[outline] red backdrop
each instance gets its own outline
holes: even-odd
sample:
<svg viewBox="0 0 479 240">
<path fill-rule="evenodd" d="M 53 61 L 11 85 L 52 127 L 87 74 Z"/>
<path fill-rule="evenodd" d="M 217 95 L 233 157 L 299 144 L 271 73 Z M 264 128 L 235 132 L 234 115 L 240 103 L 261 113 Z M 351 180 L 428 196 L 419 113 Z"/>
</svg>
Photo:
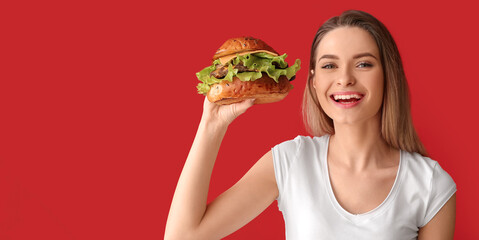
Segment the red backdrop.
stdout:
<svg viewBox="0 0 479 240">
<path fill-rule="evenodd" d="M 213 175 L 210 195 L 212 199 L 237 181 L 256 160 L 276 144 L 305 133 L 300 114 L 301 95 L 304 88 L 311 42 L 318 27 L 330 17 L 348 9 L 360 9 L 371 13 L 385 23 L 397 41 L 404 63 L 411 90 L 413 119 L 420 136 L 431 155 L 454 179 L 458 185 L 456 239 L 478 239 L 477 226 L 478 201 L 477 184 L 479 179 L 476 149 L 478 129 L 474 91 L 479 87 L 477 70 L 478 44 L 476 9 L 466 0 L 432 4 L 419 1 L 378 1 L 373 2 L 355 1 L 326 1 L 311 3 L 296 1 L 285 3 L 238 2 L 132 1 L 76 1 L 10 1 L 1 3 L 0 104 L 0 239 L 161 239 L 175 185 L 195 134 L 202 110 L 203 97 L 197 94 L 195 73 L 211 63 L 210 58 L 225 39 L 236 36 L 252 35 L 263 39 L 281 53 L 288 52 L 290 64 L 297 58 L 302 59 L 303 66 L 294 82 L 295 88 L 287 98 L 279 103 L 255 106 L 232 124 L 224 140 Z M 275 202 L 259 217 L 226 239 L 284 239 L 283 220 Z"/>
</svg>

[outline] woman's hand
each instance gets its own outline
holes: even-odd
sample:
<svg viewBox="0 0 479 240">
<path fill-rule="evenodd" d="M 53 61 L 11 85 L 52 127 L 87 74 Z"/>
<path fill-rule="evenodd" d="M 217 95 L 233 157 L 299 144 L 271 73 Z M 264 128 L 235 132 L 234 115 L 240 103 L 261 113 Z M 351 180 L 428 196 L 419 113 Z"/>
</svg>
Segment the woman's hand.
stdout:
<svg viewBox="0 0 479 240">
<path fill-rule="evenodd" d="M 248 99 L 242 102 L 232 104 L 228 105 L 219 105 L 211 102 L 205 97 L 203 108 L 203 119 L 207 121 L 211 121 L 215 122 L 220 125 L 224 126 L 228 126 L 233 120 L 243 113 L 254 104 L 254 99 Z"/>
</svg>

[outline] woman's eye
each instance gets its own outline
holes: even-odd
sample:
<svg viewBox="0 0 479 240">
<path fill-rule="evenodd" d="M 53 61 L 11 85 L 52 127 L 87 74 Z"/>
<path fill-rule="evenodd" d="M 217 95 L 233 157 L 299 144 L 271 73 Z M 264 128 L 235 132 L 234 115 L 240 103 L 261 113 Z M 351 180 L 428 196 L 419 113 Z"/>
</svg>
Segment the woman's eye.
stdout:
<svg viewBox="0 0 479 240">
<path fill-rule="evenodd" d="M 358 64 L 357 67 L 362 68 L 368 67 L 372 67 L 373 65 L 369 63 L 365 62 L 362 62 Z"/>
<path fill-rule="evenodd" d="M 333 64 L 326 64 L 321 67 L 324 69 L 331 69 L 335 67 Z"/>
</svg>

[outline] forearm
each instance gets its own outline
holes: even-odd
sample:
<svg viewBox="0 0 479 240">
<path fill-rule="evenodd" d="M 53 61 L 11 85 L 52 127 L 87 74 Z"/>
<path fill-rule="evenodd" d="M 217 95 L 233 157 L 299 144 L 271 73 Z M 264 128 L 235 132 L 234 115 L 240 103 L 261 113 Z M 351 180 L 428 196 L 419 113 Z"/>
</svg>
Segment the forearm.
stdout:
<svg viewBox="0 0 479 240">
<path fill-rule="evenodd" d="M 227 129 L 227 125 L 216 124 L 203 118 L 199 125 L 198 130 L 179 179 L 175 192 L 171 206 L 167 222 L 166 231 L 170 231 L 188 233 L 197 227 L 201 221 L 206 209 L 208 192 L 210 180 L 214 164 L 222 141 Z"/>
</svg>

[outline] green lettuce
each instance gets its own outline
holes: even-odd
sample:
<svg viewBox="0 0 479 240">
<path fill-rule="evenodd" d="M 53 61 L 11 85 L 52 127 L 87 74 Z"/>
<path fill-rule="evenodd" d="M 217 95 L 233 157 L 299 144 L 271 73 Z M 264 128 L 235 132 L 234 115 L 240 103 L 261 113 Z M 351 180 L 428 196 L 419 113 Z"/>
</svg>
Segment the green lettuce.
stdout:
<svg viewBox="0 0 479 240">
<path fill-rule="evenodd" d="M 211 85 L 218 83 L 225 80 L 232 82 L 234 77 L 238 77 L 242 81 L 253 81 L 262 77 L 263 74 L 266 74 L 275 81 L 278 82 L 279 77 L 284 75 L 289 79 L 296 75 L 296 73 L 300 68 L 301 60 L 297 58 L 295 62 L 292 66 L 286 67 L 289 65 L 284 61 L 288 54 L 284 54 L 280 56 L 275 56 L 262 52 L 260 53 L 247 54 L 241 56 L 239 55 L 235 58 L 229 61 L 226 65 L 228 68 L 228 73 L 224 78 L 218 79 L 209 75 L 216 69 L 216 65 L 221 64 L 219 59 L 215 60 L 212 65 L 205 68 L 196 74 L 197 78 L 202 82 L 197 85 L 198 93 L 201 94 L 206 94 L 209 90 Z M 257 71 L 253 72 L 244 72 L 238 73 L 238 69 L 234 69 L 233 66 L 239 64 L 240 62 L 249 69 Z M 276 63 L 280 68 L 277 69 L 273 63 Z"/>
</svg>

